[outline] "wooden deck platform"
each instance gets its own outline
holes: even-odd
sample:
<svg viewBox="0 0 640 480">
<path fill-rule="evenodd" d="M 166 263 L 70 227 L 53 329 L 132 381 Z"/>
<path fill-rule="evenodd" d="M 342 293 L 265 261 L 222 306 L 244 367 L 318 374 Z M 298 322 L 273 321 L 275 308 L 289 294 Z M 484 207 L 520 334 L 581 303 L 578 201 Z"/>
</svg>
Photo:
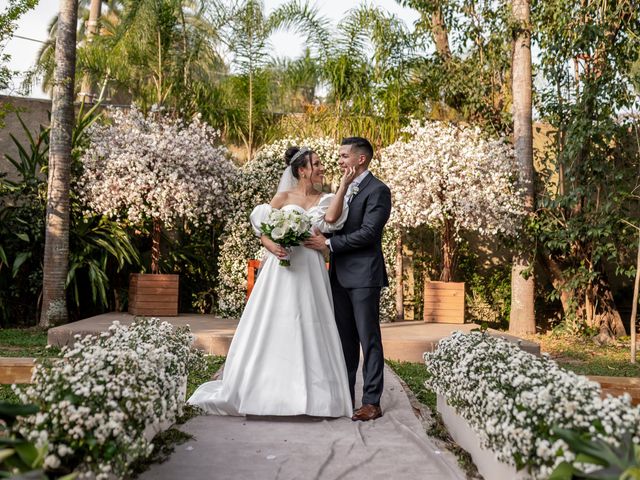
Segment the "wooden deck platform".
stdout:
<svg viewBox="0 0 640 480">
<path fill-rule="evenodd" d="M 459 324 L 427 323 L 420 321 L 388 323 L 381 326 L 385 357 L 394 360 L 423 362 L 423 352 L 435 350 L 439 340 L 458 330 L 467 332 L 478 327 L 474 324 Z M 176 326 L 189 325 L 195 337 L 195 344 L 209 354 L 226 355 L 238 323 L 238 319 L 221 318 L 213 315 L 181 314 L 176 317 L 159 317 Z M 50 329 L 48 333 L 48 343 L 56 346 L 60 346 L 72 343 L 74 335 L 79 334 L 84 335 L 104 331 L 115 319 L 128 326 L 133 320 L 134 316 L 123 312 L 114 312 L 93 317 Z M 540 350 L 538 344 L 528 341 L 521 341 L 521 348 L 538 355 Z M 520 340 L 500 332 L 492 332 L 514 342 Z"/>
</svg>

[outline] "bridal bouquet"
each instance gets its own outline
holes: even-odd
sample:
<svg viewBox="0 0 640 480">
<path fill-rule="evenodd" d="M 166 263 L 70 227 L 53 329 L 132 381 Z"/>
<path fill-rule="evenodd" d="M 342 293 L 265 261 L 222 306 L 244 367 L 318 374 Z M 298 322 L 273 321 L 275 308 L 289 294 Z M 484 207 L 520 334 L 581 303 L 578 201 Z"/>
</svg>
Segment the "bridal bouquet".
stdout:
<svg viewBox="0 0 640 480">
<path fill-rule="evenodd" d="M 284 211 L 282 210 L 273 210 L 270 214 L 266 222 L 261 223 L 261 231 L 275 242 L 282 246 L 289 251 L 290 247 L 297 246 L 303 241 L 307 239 L 310 235 L 311 220 L 307 215 L 293 210 Z M 282 266 L 290 266 L 290 260 L 288 255 L 287 258 L 281 259 L 279 263 Z"/>
</svg>

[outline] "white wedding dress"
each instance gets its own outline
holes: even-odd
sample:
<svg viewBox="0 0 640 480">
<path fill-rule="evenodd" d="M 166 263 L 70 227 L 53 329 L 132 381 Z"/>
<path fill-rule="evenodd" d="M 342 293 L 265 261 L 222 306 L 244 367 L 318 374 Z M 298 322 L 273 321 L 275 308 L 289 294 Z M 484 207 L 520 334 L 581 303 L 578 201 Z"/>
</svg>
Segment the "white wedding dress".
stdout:
<svg viewBox="0 0 640 480">
<path fill-rule="evenodd" d="M 226 359 L 222 380 L 208 382 L 199 386 L 187 403 L 198 406 L 210 413 L 222 415 L 306 415 L 324 417 L 352 416 L 352 408 L 345 362 L 335 321 L 332 295 L 324 258 L 318 251 L 299 246 L 292 248 L 289 267 L 280 266 L 278 258 L 268 253 L 240 320 Z M 334 195 L 326 194 L 321 197 L 319 204 L 306 211 L 316 228 L 325 233 L 340 229 L 346 220 L 348 206 L 345 201 L 343 213 L 335 224 L 327 224 L 323 217 Z M 260 234 L 260 225 L 273 209 L 267 203 L 256 207 L 249 217 L 256 234 Z M 285 205 L 282 209 L 306 210 L 296 205 Z"/>
</svg>

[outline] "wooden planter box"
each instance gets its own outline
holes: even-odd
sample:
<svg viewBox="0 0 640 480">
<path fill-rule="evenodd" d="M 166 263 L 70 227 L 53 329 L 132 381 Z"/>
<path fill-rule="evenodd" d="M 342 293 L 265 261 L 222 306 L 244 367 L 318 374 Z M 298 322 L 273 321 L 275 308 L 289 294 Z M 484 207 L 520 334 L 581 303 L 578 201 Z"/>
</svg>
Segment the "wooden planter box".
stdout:
<svg viewBox="0 0 640 480">
<path fill-rule="evenodd" d="M 630 395 L 632 404 L 635 405 L 640 405 L 640 378 L 632 377 L 622 377 L 598 376 L 588 375 L 587 377 L 591 380 L 600 383 L 602 391 L 603 398 L 608 394 L 615 396 L 619 396 L 626 393 Z"/>
<path fill-rule="evenodd" d="M 128 310 L 131 315 L 157 316 L 178 316 L 178 303 L 179 275 L 175 274 L 131 274 L 129 288 L 129 305 Z"/>
<path fill-rule="evenodd" d="M 451 282 L 427 281 L 424 287 L 424 314 L 423 318 L 425 323 L 453 323 L 460 324 L 464 323 L 465 297 L 465 282 Z"/>
<path fill-rule="evenodd" d="M 0 357 L 0 384 L 17 384 L 30 383 L 32 374 L 33 373 L 35 358 L 17 357 Z"/>
</svg>

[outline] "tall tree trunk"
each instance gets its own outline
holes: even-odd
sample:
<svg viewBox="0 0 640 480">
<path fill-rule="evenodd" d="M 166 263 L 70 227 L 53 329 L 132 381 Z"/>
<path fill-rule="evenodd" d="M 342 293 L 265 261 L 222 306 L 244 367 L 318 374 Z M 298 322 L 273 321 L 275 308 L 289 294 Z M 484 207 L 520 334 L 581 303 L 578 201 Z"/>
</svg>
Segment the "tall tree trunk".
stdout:
<svg viewBox="0 0 640 480">
<path fill-rule="evenodd" d="M 151 273 L 156 274 L 160 273 L 159 263 L 160 255 L 160 247 L 162 226 L 162 222 L 158 219 L 154 217 L 153 222 L 151 257 Z"/>
<path fill-rule="evenodd" d="M 395 273 L 396 291 L 396 314 L 395 321 L 404 321 L 404 280 L 403 276 L 404 272 L 403 267 L 403 251 L 402 233 L 398 231 L 398 236 L 396 240 L 396 263 L 395 267 L 396 271 Z"/>
<path fill-rule="evenodd" d="M 512 0 L 512 14 L 518 26 L 514 39 L 512 63 L 512 85 L 515 153 L 519 168 L 521 182 L 525 190 L 524 199 L 524 207 L 529 215 L 533 213 L 534 202 L 532 127 L 532 77 L 531 54 L 530 0 Z M 532 245 L 525 237 L 513 259 L 511 282 L 512 293 L 509 332 L 515 335 L 535 333 L 535 319 L 534 304 L 535 286 L 532 268 L 534 257 Z M 528 270 L 526 279 L 522 274 Z"/>
<path fill-rule="evenodd" d="M 99 20 L 101 13 L 102 0 L 91 0 L 89 18 L 86 27 L 86 38 L 87 44 L 91 44 L 95 35 L 99 34 Z M 96 85 L 92 82 L 89 74 L 85 73 L 83 76 L 81 90 L 78 95 L 78 101 L 90 103 L 94 103 L 96 99 Z"/>
<path fill-rule="evenodd" d="M 253 73 L 252 68 L 249 72 L 249 94 L 248 127 L 248 134 L 247 157 L 247 161 L 250 161 L 252 159 L 253 151 Z"/>
<path fill-rule="evenodd" d="M 631 363 L 636 363 L 636 347 L 637 349 L 636 340 L 636 323 L 638 299 L 640 287 L 640 231 L 639 233 L 639 238 L 637 254 L 637 258 L 636 271 L 633 294 L 633 299 L 630 323 L 631 349 Z"/>
<path fill-rule="evenodd" d="M 46 221 L 45 246 L 43 269 L 43 297 L 39 326 L 47 327 L 52 324 L 65 323 L 68 319 L 65 286 L 68 269 L 69 247 L 69 200 L 72 135 L 74 123 L 74 92 L 76 47 L 77 0 L 60 0 L 55 55 L 55 66 L 52 105 Z"/>
<path fill-rule="evenodd" d="M 569 315 L 574 304 L 575 304 L 574 299 L 573 292 L 565 287 L 567 282 L 564 277 L 562 267 L 555 259 L 548 256 L 544 258 L 544 264 L 547 268 L 553 287 L 558 291 L 564 314 Z"/>
<path fill-rule="evenodd" d="M 447 28 L 445 22 L 441 4 L 439 2 L 434 6 L 434 10 L 431 16 L 431 29 L 437 53 L 445 60 L 449 60 L 451 56 L 451 52 L 449 44 Z"/>
<path fill-rule="evenodd" d="M 607 343 L 618 337 L 626 335 L 626 333 L 621 316 L 617 308 L 609 282 L 603 271 L 598 282 L 595 286 L 590 286 L 588 290 L 595 290 L 591 297 L 597 300 L 597 305 L 593 305 L 593 327 L 598 329 L 599 333 L 597 337 L 602 343 Z"/>
<path fill-rule="evenodd" d="M 456 248 L 453 227 L 453 222 L 450 220 L 444 220 L 444 229 L 442 243 L 443 266 L 440 278 L 440 281 L 449 282 L 453 280 L 455 258 Z"/>
</svg>

